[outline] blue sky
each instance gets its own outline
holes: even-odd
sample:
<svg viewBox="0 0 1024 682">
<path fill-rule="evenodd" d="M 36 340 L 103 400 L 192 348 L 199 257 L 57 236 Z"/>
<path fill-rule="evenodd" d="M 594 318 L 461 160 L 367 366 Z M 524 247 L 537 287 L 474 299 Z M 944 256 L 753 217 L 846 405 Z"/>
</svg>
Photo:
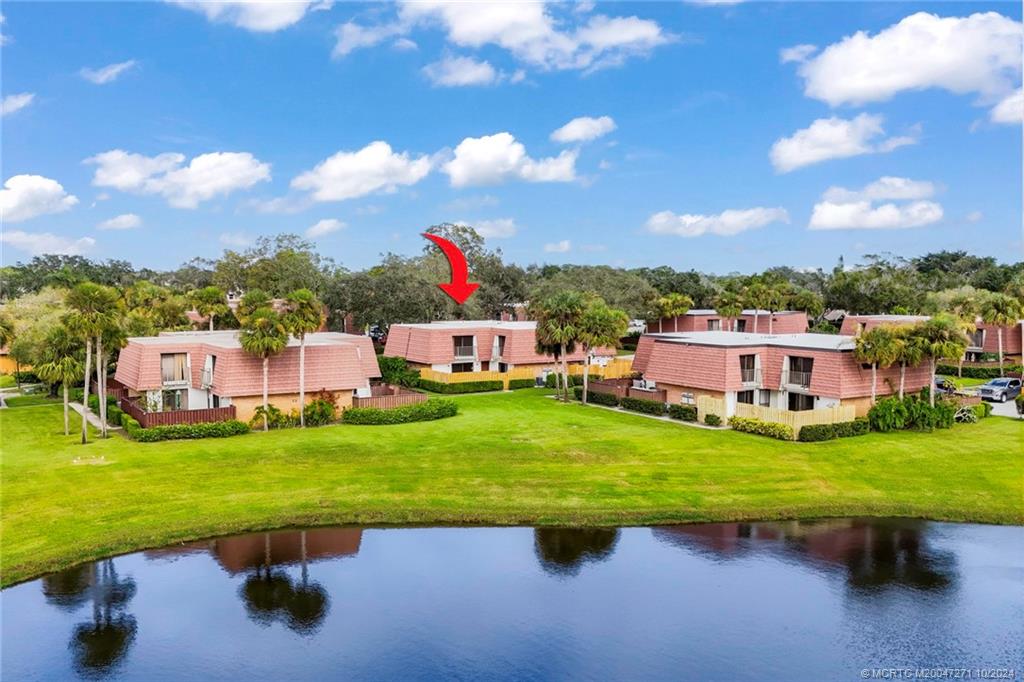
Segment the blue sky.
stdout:
<svg viewBox="0 0 1024 682">
<path fill-rule="evenodd" d="M 365 268 L 386 250 L 409 254 L 423 249 L 422 228 L 441 221 L 474 223 L 514 262 L 589 263 L 748 272 L 779 264 L 813 268 L 884 251 L 909 256 L 948 247 L 1015 261 L 1021 256 L 1021 9 L 1019 3 L 608 3 L 488 5 L 418 3 L 401 5 L 301 2 L 257 5 L 170 3 L 3 3 L 2 84 L 3 263 L 9 264 L 38 252 L 63 251 L 169 269 L 194 256 L 214 257 L 264 234 L 313 232 L 319 250 L 349 268 Z"/>
</svg>

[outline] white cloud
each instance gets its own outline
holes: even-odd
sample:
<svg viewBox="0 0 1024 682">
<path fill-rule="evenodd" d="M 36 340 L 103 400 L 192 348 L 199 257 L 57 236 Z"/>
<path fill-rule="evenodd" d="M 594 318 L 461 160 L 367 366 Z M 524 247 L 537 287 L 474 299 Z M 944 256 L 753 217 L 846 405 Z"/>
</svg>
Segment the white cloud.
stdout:
<svg viewBox="0 0 1024 682">
<path fill-rule="evenodd" d="M 830 187 L 822 196 L 822 200 L 814 206 L 809 226 L 813 230 L 854 229 L 896 229 L 917 227 L 940 221 L 943 216 L 943 207 L 936 202 L 924 200 L 933 196 L 936 190 L 933 183 L 905 178 L 886 176 L 858 190 L 850 190 L 839 187 Z M 907 202 L 902 204 L 890 203 L 895 200 Z M 879 205 L 875 203 L 886 200 L 891 202 Z"/>
<path fill-rule="evenodd" d="M 361 197 L 378 191 L 393 192 L 400 186 L 415 185 L 431 171 L 432 161 L 427 155 L 411 158 L 408 152 L 395 153 L 387 142 L 376 141 L 355 152 L 340 151 L 318 164 L 314 169 L 304 172 L 292 180 L 291 188 L 311 192 L 311 197 L 317 201 L 339 201 Z"/>
<path fill-rule="evenodd" d="M 255 32 L 274 32 L 288 27 L 298 22 L 310 11 L 329 8 L 332 3 L 326 2 L 295 0 L 276 1 L 242 0 L 169 0 L 171 3 L 204 15 L 209 21 L 228 23 Z"/>
<path fill-rule="evenodd" d="M 942 17 L 919 11 L 872 36 L 862 30 L 825 48 L 820 54 L 801 65 L 799 71 L 805 82 L 805 95 L 835 105 L 884 101 L 903 91 L 939 88 L 958 94 L 975 93 L 990 102 L 1009 92 L 1019 80 L 1021 71 L 1022 24 L 995 12 L 978 13 L 965 17 Z"/>
<path fill-rule="evenodd" d="M 252 239 L 245 232 L 225 232 L 220 235 L 218 239 L 222 245 L 232 247 L 244 247 L 248 246 L 252 243 Z"/>
<path fill-rule="evenodd" d="M 916 135 L 899 136 L 876 140 L 884 134 L 883 116 L 863 113 L 851 120 L 835 117 L 816 120 L 807 128 L 796 131 L 791 137 L 781 138 L 774 143 L 770 152 L 771 161 L 777 172 L 786 173 L 801 167 L 831 159 L 844 158 L 865 154 L 889 152 L 899 147 L 917 143 Z"/>
<path fill-rule="evenodd" d="M 817 46 L 810 44 L 802 44 L 786 48 L 780 49 L 780 63 L 788 63 L 792 62 L 803 63 L 810 57 L 810 55 L 817 51 Z"/>
<path fill-rule="evenodd" d="M 481 220 L 473 222 L 467 221 L 459 221 L 459 224 L 467 225 L 473 227 L 480 236 L 489 239 L 494 239 L 509 238 L 517 234 L 518 228 L 513 218 L 499 218 L 501 219 Z"/>
<path fill-rule="evenodd" d="M 550 243 L 546 243 L 543 248 L 544 252 L 549 253 L 565 253 L 571 250 L 571 244 L 570 240 L 561 240 L 561 241 Z"/>
<path fill-rule="evenodd" d="M 34 93 L 22 93 L 18 94 L 13 94 L 5 96 L 0 104 L 0 115 L 6 116 L 26 107 L 31 104 L 35 97 Z"/>
<path fill-rule="evenodd" d="M 370 47 L 392 37 L 409 34 L 416 26 L 441 26 L 450 44 L 464 48 L 480 48 L 486 45 L 496 45 L 512 53 L 517 59 L 543 69 L 593 69 L 616 65 L 633 56 L 644 56 L 657 47 L 674 40 L 676 36 L 666 33 L 656 22 L 635 17 L 584 16 L 581 12 L 557 22 L 548 11 L 547 5 L 541 1 L 518 2 L 457 3 L 441 0 L 422 0 L 402 3 L 397 21 L 373 26 L 363 26 L 350 22 L 339 27 L 334 54 L 340 57 L 362 47 Z"/>
<path fill-rule="evenodd" d="M 305 231 L 305 235 L 310 238 L 316 238 L 324 236 L 340 230 L 346 227 L 345 223 L 337 219 L 322 219 L 310 227 Z"/>
<path fill-rule="evenodd" d="M 392 44 L 392 48 L 403 51 L 414 50 L 418 49 L 418 44 L 414 41 L 405 37 L 396 39 Z"/>
<path fill-rule="evenodd" d="M 524 147 L 508 131 L 476 138 L 466 138 L 454 149 L 454 157 L 442 168 L 449 176 L 451 185 L 455 187 L 495 184 L 508 180 L 515 179 L 531 182 L 567 182 L 575 179 L 576 151 L 563 151 L 559 156 L 535 160 L 528 156 Z"/>
<path fill-rule="evenodd" d="M 1019 88 L 1006 97 L 993 108 L 990 114 L 991 120 L 996 123 L 1011 124 L 1021 124 L 1024 119 L 1024 88 Z"/>
<path fill-rule="evenodd" d="M 384 41 L 401 35 L 406 31 L 405 27 L 398 23 L 384 24 L 373 26 L 363 26 L 350 21 L 337 27 L 335 31 L 336 43 L 331 55 L 336 58 L 343 57 L 358 49 L 372 47 Z M 400 38 L 396 43 L 396 47 L 403 49 L 415 48 L 416 44 L 410 40 Z M 400 46 L 397 43 L 402 40 L 407 41 Z"/>
<path fill-rule="evenodd" d="M 20 222 L 41 215 L 65 212 L 78 203 L 77 197 L 68 194 L 59 182 L 42 176 L 24 174 L 9 177 L 0 193 L 0 222 L 5 223 Z"/>
<path fill-rule="evenodd" d="M 98 229 L 103 230 L 124 230 L 136 228 L 142 225 L 142 220 L 137 214 L 131 213 L 122 214 L 102 222 L 98 225 Z"/>
<path fill-rule="evenodd" d="M 452 87 L 493 84 L 499 80 L 500 75 L 488 61 L 478 61 L 470 57 L 454 57 L 448 56 L 436 62 L 427 65 L 421 70 L 435 86 Z"/>
<path fill-rule="evenodd" d="M 177 153 L 166 153 L 150 157 L 118 150 L 111 150 L 86 159 L 85 163 L 98 165 L 92 183 L 98 187 L 111 187 L 119 190 L 144 194 L 157 194 L 163 196 L 171 206 L 182 208 L 195 208 L 200 202 L 241 190 L 270 179 L 270 164 L 261 162 L 248 152 L 213 152 L 196 156 L 184 167 L 185 156 Z"/>
<path fill-rule="evenodd" d="M 5 230 L 0 236 L 0 241 L 13 247 L 33 255 L 49 254 L 76 255 L 89 251 L 95 244 L 95 239 L 88 237 L 84 237 L 74 240 L 49 233 L 30 233 L 19 230 L 9 231 Z"/>
<path fill-rule="evenodd" d="M 115 81 L 122 74 L 136 65 L 136 60 L 128 60 L 123 62 L 112 64 L 97 69 L 87 68 L 81 69 L 80 74 L 84 79 L 96 84 L 106 84 Z"/>
<path fill-rule="evenodd" d="M 979 210 L 969 212 L 965 217 L 966 222 L 973 224 L 981 222 L 984 218 L 984 213 Z"/>
<path fill-rule="evenodd" d="M 0 31 L 0 46 L 2 46 L 13 42 L 12 38 L 6 34 Z M 0 14 L 0 28 L 6 23 L 6 17 L 2 14 Z"/>
<path fill-rule="evenodd" d="M 553 132 L 550 137 L 553 141 L 561 143 L 587 142 L 603 136 L 615 130 L 616 125 L 613 119 L 608 116 L 595 117 L 579 117 L 575 118 Z"/>
<path fill-rule="evenodd" d="M 826 190 L 822 197 L 825 201 L 836 202 L 890 200 L 910 200 L 930 198 L 936 193 L 935 185 L 928 181 L 919 181 L 900 177 L 884 176 L 878 180 L 867 185 L 860 190 L 853 191 L 840 187 L 833 186 Z"/>
<path fill-rule="evenodd" d="M 676 214 L 671 211 L 664 211 L 651 215 L 646 224 L 647 230 L 652 233 L 674 235 L 684 237 L 695 237 L 707 234 L 713 234 L 721 236 L 732 236 L 748 230 L 759 228 L 775 222 L 789 223 L 788 211 L 780 207 L 771 208 L 757 207 L 749 209 L 730 209 L 714 215 L 688 214 Z"/>
</svg>

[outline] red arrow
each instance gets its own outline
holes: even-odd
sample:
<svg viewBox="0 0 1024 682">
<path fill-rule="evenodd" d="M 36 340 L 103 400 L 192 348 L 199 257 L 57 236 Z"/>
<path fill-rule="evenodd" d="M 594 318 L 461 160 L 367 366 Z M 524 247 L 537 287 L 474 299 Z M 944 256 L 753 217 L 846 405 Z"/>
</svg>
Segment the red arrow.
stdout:
<svg viewBox="0 0 1024 682">
<path fill-rule="evenodd" d="M 435 243 L 442 251 L 449 261 L 451 270 L 451 282 L 438 284 L 439 288 L 449 295 L 457 304 L 461 305 L 479 288 L 479 283 L 468 282 L 468 268 L 465 256 L 455 244 L 448 240 L 431 233 L 423 233 L 424 237 Z"/>
</svg>

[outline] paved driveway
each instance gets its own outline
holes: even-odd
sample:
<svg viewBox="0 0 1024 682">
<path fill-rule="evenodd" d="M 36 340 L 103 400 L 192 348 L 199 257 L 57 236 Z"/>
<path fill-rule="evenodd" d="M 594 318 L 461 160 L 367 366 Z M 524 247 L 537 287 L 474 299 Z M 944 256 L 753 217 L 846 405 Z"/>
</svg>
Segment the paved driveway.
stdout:
<svg viewBox="0 0 1024 682">
<path fill-rule="evenodd" d="M 993 409 L 993 414 L 998 415 L 1012 417 L 1016 417 L 1018 416 L 1014 400 L 1009 400 L 1005 403 L 991 402 Z"/>
</svg>

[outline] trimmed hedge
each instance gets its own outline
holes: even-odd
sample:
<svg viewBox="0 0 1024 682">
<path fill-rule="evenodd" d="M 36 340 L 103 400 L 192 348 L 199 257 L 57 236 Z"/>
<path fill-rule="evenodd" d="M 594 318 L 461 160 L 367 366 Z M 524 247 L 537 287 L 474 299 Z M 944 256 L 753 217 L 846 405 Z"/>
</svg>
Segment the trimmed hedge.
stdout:
<svg viewBox="0 0 1024 682">
<path fill-rule="evenodd" d="M 668 405 L 668 413 L 671 418 L 689 422 L 696 422 L 698 418 L 697 410 L 695 406 L 691 405 L 676 404 Z"/>
<path fill-rule="evenodd" d="M 455 416 L 458 411 L 457 404 L 453 400 L 432 398 L 424 402 L 390 409 L 370 408 L 349 408 L 342 412 L 342 421 L 347 424 L 364 425 L 384 425 L 433 420 Z"/>
<path fill-rule="evenodd" d="M 560 387 L 560 375 L 553 373 L 549 373 L 545 379 L 545 388 L 556 388 Z M 570 375 L 568 382 L 570 387 L 577 386 L 581 386 L 583 382 L 583 375 Z M 591 374 L 591 380 L 595 380 L 597 375 Z"/>
<path fill-rule="evenodd" d="M 865 435 L 871 430 L 867 418 L 861 417 L 852 421 L 829 424 L 808 425 L 801 428 L 798 439 L 803 442 L 817 442 L 855 436 Z"/>
<path fill-rule="evenodd" d="M 589 403 L 607 406 L 619 406 L 619 400 L 615 394 L 603 393 L 592 391 L 588 391 L 587 399 Z M 583 387 L 574 387 L 573 391 L 575 396 L 576 400 L 582 400 L 583 391 Z"/>
<path fill-rule="evenodd" d="M 451 383 L 445 383 L 422 379 L 420 379 L 418 387 L 431 392 L 445 394 L 457 394 L 478 392 L 495 391 L 503 390 L 504 386 L 503 382 L 499 380 L 478 381 Z"/>
<path fill-rule="evenodd" d="M 794 440 L 794 435 L 793 428 L 787 424 L 766 421 L 754 418 L 732 417 L 729 421 L 729 425 L 735 430 L 769 437 L 781 440 Z"/>
<path fill-rule="evenodd" d="M 988 418 L 992 413 L 993 408 L 990 403 L 983 401 L 982 402 L 973 406 L 972 408 L 979 419 Z"/>
<path fill-rule="evenodd" d="M 418 386 L 420 378 L 420 373 L 418 369 L 409 367 L 407 362 L 404 358 L 398 357 L 386 357 L 378 354 L 377 359 L 383 382 L 389 384 L 414 388 Z"/>
<path fill-rule="evenodd" d="M 536 379 L 513 379 L 508 382 L 508 386 L 509 390 L 513 390 L 525 388 L 534 388 L 537 384 Z"/>
<path fill-rule="evenodd" d="M 663 415 L 666 411 L 666 407 L 664 403 L 651 400 L 628 397 L 624 397 L 619 402 L 620 406 L 625 409 L 642 413 L 656 415 Z"/>
<path fill-rule="evenodd" d="M 704 424 L 710 426 L 721 426 L 721 419 L 718 415 L 709 413 L 710 414 L 705 415 Z"/>
<path fill-rule="evenodd" d="M 964 366 L 960 375 L 965 378 L 982 379 L 988 380 L 989 379 L 1000 378 L 1001 375 L 998 367 L 976 367 Z M 936 374 L 954 377 L 958 377 L 958 367 L 951 365 L 938 365 L 936 368 Z M 1004 371 L 1007 373 L 1019 373 L 1023 370 L 1021 365 L 1004 364 Z"/>
<path fill-rule="evenodd" d="M 122 414 L 121 422 L 128 436 L 134 440 L 141 442 L 153 442 L 167 440 L 213 438 L 226 437 L 248 433 L 251 429 L 245 423 L 235 420 L 195 424 L 185 424 L 161 426 L 142 428 L 138 421 L 126 414 Z"/>
</svg>

